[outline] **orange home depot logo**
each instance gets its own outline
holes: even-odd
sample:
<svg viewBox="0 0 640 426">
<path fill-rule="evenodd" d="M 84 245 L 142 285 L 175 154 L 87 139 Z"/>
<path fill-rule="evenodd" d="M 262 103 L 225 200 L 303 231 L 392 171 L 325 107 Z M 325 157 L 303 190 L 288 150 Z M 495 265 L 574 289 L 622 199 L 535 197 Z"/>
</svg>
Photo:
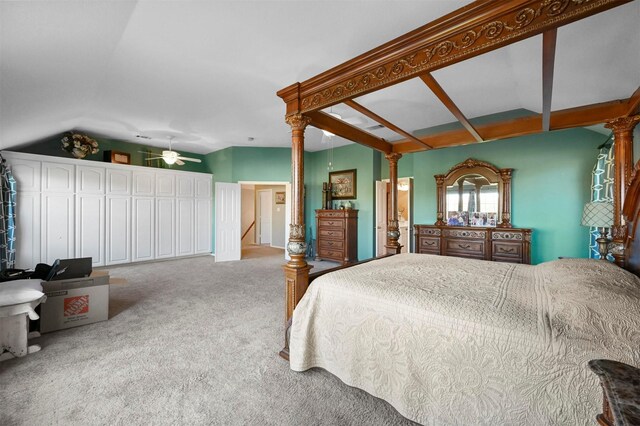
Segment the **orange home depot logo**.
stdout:
<svg viewBox="0 0 640 426">
<path fill-rule="evenodd" d="M 64 316 L 67 317 L 80 314 L 89 313 L 89 295 L 84 295 L 82 296 L 78 296 L 66 298 L 64 300 Z"/>
</svg>

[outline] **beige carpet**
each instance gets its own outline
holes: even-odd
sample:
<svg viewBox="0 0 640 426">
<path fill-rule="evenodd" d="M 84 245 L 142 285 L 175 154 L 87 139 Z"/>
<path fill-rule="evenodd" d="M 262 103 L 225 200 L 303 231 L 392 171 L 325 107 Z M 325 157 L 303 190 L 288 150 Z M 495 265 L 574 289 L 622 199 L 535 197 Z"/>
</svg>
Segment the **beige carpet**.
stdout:
<svg viewBox="0 0 640 426">
<path fill-rule="evenodd" d="M 43 335 L 38 341 L 43 351 L 0 364 L 0 425 L 127 425 L 150 424 L 279 425 L 394 425 L 411 424 L 385 402 L 344 384 L 334 376 L 322 370 L 294 373 L 278 355 L 283 337 L 284 286 L 281 269 L 281 252 L 273 256 L 216 264 L 211 256 L 112 268 L 112 275 L 127 278 L 129 284 L 111 287 L 111 317 L 109 321 Z M 322 267 L 333 265 L 320 261 Z"/>
</svg>

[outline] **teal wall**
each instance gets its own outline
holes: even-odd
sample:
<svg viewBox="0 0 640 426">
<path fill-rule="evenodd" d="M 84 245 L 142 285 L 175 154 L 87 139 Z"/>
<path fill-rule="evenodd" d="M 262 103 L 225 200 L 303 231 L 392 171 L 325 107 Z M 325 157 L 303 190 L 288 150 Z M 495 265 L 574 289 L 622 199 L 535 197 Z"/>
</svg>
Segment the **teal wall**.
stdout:
<svg viewBox="0 0 640 426">
<path fill-rule="evenodd" d="M 178 151 L 185 156 L 200 159 L 203 163 L 198 163 L 185 161 L 184 166 L 174 165 L 168 165 L 162 160 L 153 160 L 149 162 L 145 161 L 146 154 L 139 152 L 149 150 L 154 153 L 158 153 L 163 149 L 156 147 L 148 147 L 143 145 L 112 139 L 90 136 L 98 142 L 99 146 L 99 152 L 95 154 L 91 154 L 84 158 L 84 160 L 102 162 L 104 152 L 109 150 L 130 153 L 131 165 L 165 168 L 196 172 L 209 173 L 209 169 L 204 163 L 205 155 L 188 152 L 178 149 Z M 25 146 L 12 149 L 13 151 L 59 157 L 74 158 L 71 154 L 65 151 L 61 147 L 61 140 L 63 135 L 61 134 Z"/>
<path fill-rule="evenodd" d="M 597 148 L 604 140 L 601 134 L 582 129 L 572 129 L 491 142 L 423 152 L 408 155 L 413 158 L 415 223 L 434 223 L 436 219 L 436 189 L 434 175 L 446 173 L 450 167 L 470 157 L 489 162 L 500 168 L 513 168 L 512 187 L 512 222 L 515 227 L 533 228 L 532 247 L 532 264 L 556 259 L 560 256 L 575 257 L 587 257 L 588 229 L 580 225 L 583 204 L 588 201 L 590 196 L 591 171 L 595 163 Z"/>
<path fill-rule="evenodd" d="M 333 149 L 333 170 L 338 171 L 348 169 L 357 169 L 357 200 L 351 200 L 354 209 L 358 209 L 358 259 L 372 258 L 375 254 L 374 232 L 375 181 L 380 179 L 380 154 L 373 150 L 356 144 Z M 307 231 L 311 228 L 315 238 L 316 234 L 315 221 L 315 210 L 321 208 L 322 202 L 322 182 L 328 182 L 328 151 L 320 151 L 309 154 L 309 161 L 305 163 L 305 183 L 307 195 L 305 205 L 305 219 Z"/>
<path fill-rule="evenodd" d="M 423 152 L 405 155 L 399 160 L 399 177 L 414 177 L 414 223 L 434 224 L 436 213 L 436 190 L 433 175 L 446 173 L 450 167 L 468 158 L 487 161 L 501 168 L 513 168 L 512 197 L 512 221 L 514 226 L 532 228 L 532 264 L 555 259 L 560 256 L 587 257 L 588 230 L 580 225 L 582 207 L 590 196 L 591 173 L 597 153 L 596 149 L 603 141 L 603 135 L 584 129 L 571 129 L 498 141 Z M 374 222 L 375 202 L 375 181 L 388 177 L 388 162 L 380 153 L 356 144 L 333 149 L 333 170 L 357 169 L 357 197 L 353 207 L 359 209 L 358 242 L 358 255 L 361 260 L 374 256 L 375 248 Z M 291 151 L 287 148 L 245 148 L 235 147 L 205 155 L 205 163 L 214 176 L 215 181 L 237 182 L 242 181 L 290 181 Z M 322 183 L 328 181 L 328 150 L 305 153 L 305 219 L 307 230 L 315 234 L 315 210 L 322 206 Z"/>
</svg>

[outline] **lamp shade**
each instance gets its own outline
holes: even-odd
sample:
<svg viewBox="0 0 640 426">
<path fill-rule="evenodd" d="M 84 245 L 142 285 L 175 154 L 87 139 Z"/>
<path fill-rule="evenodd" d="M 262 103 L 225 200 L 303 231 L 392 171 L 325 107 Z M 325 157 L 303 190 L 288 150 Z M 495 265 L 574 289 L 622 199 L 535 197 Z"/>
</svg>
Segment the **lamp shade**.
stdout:
<svg viewBox="0 0 640 426">
<path fill-rule="evenodd" d="M 590 202 L 585 204 L 583 211 L 581 224 L 584 226 L 610 228 L 613 223 L 613 203 L 609 202 Z"/>
</svg>

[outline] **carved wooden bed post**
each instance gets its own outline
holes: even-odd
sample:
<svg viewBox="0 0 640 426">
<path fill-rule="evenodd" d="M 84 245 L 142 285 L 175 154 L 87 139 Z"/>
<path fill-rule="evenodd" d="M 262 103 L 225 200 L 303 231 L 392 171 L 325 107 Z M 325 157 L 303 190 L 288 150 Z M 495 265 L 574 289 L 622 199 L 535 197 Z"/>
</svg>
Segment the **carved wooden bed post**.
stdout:
<svg viewBox="0 0 640 426">
<path fill-rule="evenodd" d="M 640 120 L 640 115 L 636 115 L 629 117 L 621 117 L 608 122 L 605 127 L 613 130 L 615 139 L 614 152 L 614 192 L 613 196 L 614 206 L 614 221 L 612 229 L 613 245 L 611 251 L 616 263 L 623 268 L 625 255 L 624 250 L 628 230 L 622 214 L 622 210 L 628 185 L 630 181 L 633 170 L 633 131 L 635 127 Z"/>
<path fill-rule="evenodd" d="M 304 213 L 304 200 L 303 196 L 304 186 L 304 132 L 306 127 L 310 122 L 310 118 L 298 113 L 286 116 L 285 121 L 292 127 L 292 190 L 290 236 L 287 249 L 291 259 L 283 268 L 285 273 L 286 301 L 285 328 L 293 314 L 293 310 L 306 291 L 309 283 L 309 270 L 313 267 L 308 265 L 305 259 L 306 251 Z M 285 337 L 285 346 L 279 355 L 289 360 L 289 352 L 288 341 Z"/>
<path fill-rule="evenodd" d="M 390 179 L 391 192 L 390 215 L 388 222 L 387 242 L 385 246 L 387 254 L 396 254 L 400 253 L 402 247 L 398 241 L 400 236 L 398 217 L 398 179 L 397 166 L 398 160 L 403 156 L 399 153 L 391 153 L 385 154 L 385 158 L 389 161 Z"/>
</svg>

